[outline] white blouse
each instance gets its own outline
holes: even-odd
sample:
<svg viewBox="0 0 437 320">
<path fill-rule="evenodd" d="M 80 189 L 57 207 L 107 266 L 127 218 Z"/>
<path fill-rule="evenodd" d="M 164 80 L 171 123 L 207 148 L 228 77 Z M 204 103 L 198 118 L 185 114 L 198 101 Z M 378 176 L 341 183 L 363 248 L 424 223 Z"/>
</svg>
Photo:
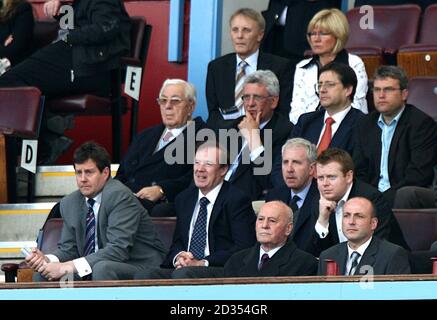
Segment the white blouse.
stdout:
<svg viewBox="0 0 437 320">
<path fill-rule="evenodd" d="M 315 63 L 308 66 L 305 66 L 311 61 L 312 57 L 299 62 L 296 66 L 294 81 L 293 95 L 291 103 L 291 110 L 289 115 L 290 121 L 294 124 L 296 124 L 300 116 L 305 113 L 315 111 L 319 103 L 319 98 L 315 91 L 315 86 L 318 81 L 318 68 Z M 357 78 L 357 89 L 351 106 L 367 114 L 368 112 L 366 97 L 368 86 L 368 79 L 364 64 L 360 57 L 352 54 L 348 54 L 348 59 L 350 67 L 355 71 Z"/>
</svg>

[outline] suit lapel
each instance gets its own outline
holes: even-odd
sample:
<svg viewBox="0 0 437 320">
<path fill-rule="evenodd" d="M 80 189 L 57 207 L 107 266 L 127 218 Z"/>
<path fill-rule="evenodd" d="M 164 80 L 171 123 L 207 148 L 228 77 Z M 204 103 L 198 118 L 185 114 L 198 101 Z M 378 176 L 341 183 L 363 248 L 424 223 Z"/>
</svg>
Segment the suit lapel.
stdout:
<svg viewBox="0 0 437 320">
<path fill-rule="evenodd" d="M 307 131 L 308 136 L 308 140 L 312 142 L 316 145 L 317 145 L 321 132 L 323 128 L 324 110 L 320 110 L 315 113 L 315 117 L 311 119 L 309 119 L 310 121 L 309 125 L 311 129 Z"/>
<path fill-rule="evenodd" d="M 374 159 L 376 160 L 375 169 L 376 167 L 378 173 L 380 173 L 381 161 L 381 153 L 382 147 L 381 136 L 382 132 L 378 124 L 378 117 L 374 118 L 372 118 L 373 125 L 371 125 L 368 132 L 370 138 L 366 141 L 372 141 L 375 143 L 371 143 L 369 147 L 372 149 L 374 156 L 371 155 L 370 159 Z"/>
<path fill-rule="evenodd" d="M 214 246 L 214 238 L 213 227 L 217 219 L 220 215 L 222 212 L 223 203 L 226 199 L 226 195 L 229 188 L 229 184 L 225 182 L 223 182 L 223 184 L 220 190 L 213 207 L 211 214 L 210 221 L 208 227 L 208 237 L 210 249 L 215 247 Z"/>
<path fill-rule="evenodd" d="M 256 246 L 252 247 L 248 255 L 243 258 L 243 266 L 239 269 L 243 269 L 251 276 L 255 276 L 259 275 L 259 271 L 258 268 L 260 247 L 258 243 Z"/>
<path fill-rule="evenodd" d="M 314 194 L 316 191 L 317 186 L 316 185 L 315 180 L 313 180 L 307 194 L 303 204 L 299 210 L 299 214 L 298 219 L 296 222 L 296 224 L 293 228 L 293 235 L 295 235 L 304 224 L 306 220 L 310 218 L 312 210 L 311 211 L 311 206 L 313 202 L 314 198 Z"/>
<path fill-rule="evenodd" d="M 373 267 L 375 265 L 377 252 L 378 252 L 379 244 L 376 238 L 374 237 L 373 237 L 369 246 L 364 253 L 363 257 L 362 257 L 360 262 L 357 267 L 354 274 L 356 275 L 360 274 L 360 270 L 361 266 L 369 266 Z"/>
<path fill-rule="evenodd" d="M 338 250 L 336 254 L 337 258 L 335 259 L 337 262 L 339 267 L 339 271 L 340 275 L 344 275 L 346 271 L 346 264 L 348 256 L 347 242 L 344 242 L 340 244 L 337 249 Z"/>
<path fill-rule="evenodd" d="M 190 230 L 190 225 L 193 215 L 195 207 L 197 203 L 198 195 L 198 189 L 194 187 L 192 187 L 192 192 L 190 192 L 189 196 L 185 202 L 184 203 L 184 208 L 180 211 L 181 215 L 177 217 L 181 224 L 181 229 L 182 237 L 183 241 L 186 246 L 186 249 L 188 249 L 188 245 Z"/>
<path fill-rule="evenodd" d="M 79 249 L 81 255 L 83 255 L 85 247 L 86 231 L 86 220 L 88 212 L 88 206 L 87 206 L 85 198 L 81 195 L 81 203 L 79 207 L 80 212 L 79 217 L 80 215 L 80 221 L 79 226 L 80 230 L 77 232 L 81 235 L 82 235 L 80 239 L 78 239 L 78 251 Z"/>
<path fill-rule="evenodd" d="M 353 114 L 354 110 L 355 109 L 351 108 L 341 123 L 333 137 L 331 142 L 330 147 L 336 147 L 342 145 L 346 145 L 346 144 L 342 142 L 351 135 L 350 131 L 352 130 L 352 122 L 353 122 L 355 118 Z"/>
</svg>

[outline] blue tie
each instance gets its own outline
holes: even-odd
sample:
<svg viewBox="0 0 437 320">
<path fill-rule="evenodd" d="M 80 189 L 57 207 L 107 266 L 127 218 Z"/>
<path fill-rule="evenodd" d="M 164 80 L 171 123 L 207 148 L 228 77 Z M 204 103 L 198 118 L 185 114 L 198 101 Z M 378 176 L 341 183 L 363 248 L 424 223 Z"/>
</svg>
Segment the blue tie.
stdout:
<svg viewBox="0 0 437 320">
<path fill-rule="evenodd" d="M 200 206 L 197 218 L 194 227 L 191 239 L 190 244 L 189 250 L 198 261 L 204 258 L 205 254 L 204 255 L 206 244 L 206 232 L 207 212 L 206 208 L 209 202 L 209 201 L 206 197 L 202 197 L 199 202 Z"/>
<path fill-rule="evenodd" d="M 86 228 L 85 245 L 84 256 L 86 256 L 90 254 L 95 252 L 95 217 L 93 209 L 93 204 L 94 206 L 95 200 L 91 198 L 89 199 L 88 200 L 88 212 L 86 220 Z"/>
</svg>

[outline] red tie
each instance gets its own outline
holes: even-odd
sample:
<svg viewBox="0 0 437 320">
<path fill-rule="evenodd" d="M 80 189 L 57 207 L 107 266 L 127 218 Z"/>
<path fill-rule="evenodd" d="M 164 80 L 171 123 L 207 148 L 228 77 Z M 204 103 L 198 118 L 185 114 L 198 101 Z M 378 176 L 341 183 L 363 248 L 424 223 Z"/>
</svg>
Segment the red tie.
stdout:
<svg viewBox="0 0 437 320">
<path fill-rule="evenodd" d="M 173 136 L 172 132 L 171 131 L 167 131 L 167 132 L 162 139 L 164 142 L 168 142 Z"/>
<path fill-rule="evenodd" d="M 325 120 L 325 129 L 317 149 L 317 155 L 318 155 L 328 148 L 330 144 L 332 136 L 332 125 L 335 121 L 333 118 L 329 117 Z"/>
</svg>

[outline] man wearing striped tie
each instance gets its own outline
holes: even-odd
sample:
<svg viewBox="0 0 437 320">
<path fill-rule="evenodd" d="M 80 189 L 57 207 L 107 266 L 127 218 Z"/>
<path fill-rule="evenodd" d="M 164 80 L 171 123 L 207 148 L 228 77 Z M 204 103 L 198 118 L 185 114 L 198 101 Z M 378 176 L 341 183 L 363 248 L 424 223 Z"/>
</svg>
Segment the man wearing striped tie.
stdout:
<svg viewBox="0 0 437 320">
<path fill-rule="evenodd" d="M 242 85 L 245 77 L 257 70 L 270 70 L 278 77 L 280 84 L 280 98 L 276 112 L 288 116 L 290 108 L 292 80 L 292 70 L 291 61 L 281 57 L 265 53 L 259 50 L 260 44 L 264 35 L 265 23 L 264 19 L 260 13 L 250 8 L 241 8 L 232 15 L 229 22 L 231 39 L 235 52 L 227 54 L 210 62 L 208 66 L 206 92 L 209 116 L 208 117 L 208 125 L 214 129 L 224 129 L 235 128 L 244 112 L 242 98 Z"/>
<path fill-rule="evenodd" d="M 322 252 L 320 256 L 319 265 L 319 275 L 326 275 L 326 259 L 335 260 L 339 267 L 339 273 L 342 275 L 363 275 L 406 274 L 410 274 L 410 268 L 407 251 L 399 246 L 373 236 L 375 230 L 378 224 L 378 220 L 375 208 L 371 201 L 362 197 L 357 197 L 347 200 L 343 207 L 342 229 L 347 241 L 338 244 Z"/>
<path fill-rule="evenodd" d="M 34 273 L 34 280 L 38 281 L 51 280 L 62 280 L 65 275 L 73 275 L 75 280 L 85 279 L 100 280 L 124 280 L 133 279 L 133 274 L 150 266 L 158 266 L 163 259 L 165 252 L 164 248 L 158 237 L 149 215 L 129 189 L 120 182 L 110 177 L 110 158 L 106 150 L 96 143 L 88 142 L 79 147 L 75 152 L 73 160 L 75 169 L 78 190 L 63 198 L 60 203 L 60 211 L 64 221 L 61 239 L 56 251 L 47 255 L 36 248 L 32 248 L 32 253 L 26 257 L 26 261 L 31 268 L 38 273 Z"/>
</svg>

